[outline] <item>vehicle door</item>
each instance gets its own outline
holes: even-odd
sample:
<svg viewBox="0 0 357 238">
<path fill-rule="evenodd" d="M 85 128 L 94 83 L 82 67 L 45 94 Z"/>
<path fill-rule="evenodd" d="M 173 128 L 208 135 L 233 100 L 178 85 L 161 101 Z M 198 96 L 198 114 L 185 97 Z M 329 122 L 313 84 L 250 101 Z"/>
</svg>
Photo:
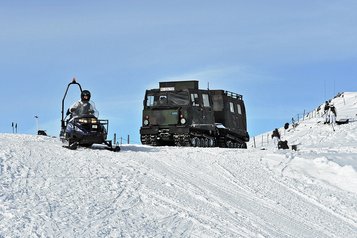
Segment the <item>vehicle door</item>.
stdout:
<svg viewBox="0 0 357 238">
<path fill-rule="evenodd" d="M 203 125 L 210 124 L 214 124 L 214 120 L 212 108 L 212 102 L 209 96 L 209 95 L 208 91 L 201 90 L 199 91 L 195 91 L 190 93 L 191 100 L 192 106 L 193 124 L 198 124 Z"/>
</svg>

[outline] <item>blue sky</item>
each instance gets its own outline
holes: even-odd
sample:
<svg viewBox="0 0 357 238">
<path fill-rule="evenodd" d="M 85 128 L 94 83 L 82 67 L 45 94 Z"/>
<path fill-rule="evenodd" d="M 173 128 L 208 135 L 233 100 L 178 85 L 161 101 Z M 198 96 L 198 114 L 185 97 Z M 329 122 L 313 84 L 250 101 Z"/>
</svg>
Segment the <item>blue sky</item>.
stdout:
<svg viewBox="0 0 357 238">
<path fill-rule="evenodd" d="M 0 2 L 0 69 L 2 118 L 0 122 L 0 133 L 12 133 L 11 122 L 17 122 L 19 133 L 36 133 L 36 121 L 34 116 L 38 115 L 40 128 L 46 130 L 51 135 L 58 136 L 60 128 L 61 101 L 67 85 L 75 76 L 84 89 L 90 89 L 101 118 L 110 119 L 110 133 L 125 137 L 130 134 L 133 142 L 139 143 L 139 129 L 141 125 L 142 100 L 146 89 L 158 87 L 159 81 L 197 79 L 202 88 L 223 89 L 243 94 L 248 114 L 248 130 L 253 136 L 281 126 L 299 113 L 311 110 L 340 91 L 357 91 L 357 2 L 352 0 L 331 0 L 295 1 L 279 0 L 261 1 L 225 0 L 215 1 L 211 0 L 95 1 L 14 1 Z M 69 105 L 79 97 L 75 90 L 70 92 Z"/>
</svg>

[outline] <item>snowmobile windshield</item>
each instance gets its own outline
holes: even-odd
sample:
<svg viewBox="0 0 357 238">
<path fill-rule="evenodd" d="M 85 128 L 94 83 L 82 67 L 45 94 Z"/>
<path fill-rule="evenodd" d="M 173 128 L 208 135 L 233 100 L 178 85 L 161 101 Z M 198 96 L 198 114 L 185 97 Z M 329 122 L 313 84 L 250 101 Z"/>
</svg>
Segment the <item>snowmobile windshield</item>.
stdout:
<svg viewBox="0 0 357 238">
<path fill-rule="evenodd" d="M 159 107 L 164 106 L 162 107 L 173 106 L 180 106 L 189 105 L 189 96 L 187 92 L 159 92 L 161 93 L 153 94 L 148 94 L 146 100 L 146 106 L 149 107 Z"/>
<path fill-rule="evenodd" d="M 97 110 L 93 101 L 85 102 L 79 101 L 77 102 L 71 106 L 70 110 L 72 113 L 72 117 L 78 117 L 93 116 L 97 117 L 99 116 L 99 112 Z"/>
</svg>

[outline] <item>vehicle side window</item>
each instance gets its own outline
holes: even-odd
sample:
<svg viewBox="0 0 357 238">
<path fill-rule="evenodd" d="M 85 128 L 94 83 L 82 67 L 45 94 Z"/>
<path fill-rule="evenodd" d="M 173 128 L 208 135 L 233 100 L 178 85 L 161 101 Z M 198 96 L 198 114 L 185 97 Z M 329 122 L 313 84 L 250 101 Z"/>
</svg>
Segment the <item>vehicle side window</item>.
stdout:
<svg viewBox="0 0 357 238">
<path fill-rule="evenodd" d="M 192 94 L 191 95 L 192 106 L 199 106 L 198 94 L 194 93 Z"/>
<path fill-rule="evenodd" d="M 152 95 L 148 95 L 150 96 L 147 96 L 146 106 L 148 106 L 149 107 L 154 105 L 154 96 Z"/>
<path fill-rule="evenodd" d="M 230 102 L 230 110 L 233 114 L 234 112 L 234 106 L 233 102 Z"/>
<path fill-rule="evenodd" d="M 241 105 L 239 104 L 237 104 L 238 115 L 239 113 L 241 116 L 242 112 Z"/>
<path fill-rule="evenodd" d="M 202 94 L 203 104 L 204 107 L 210 107 L 210 104 L 208 94 Z"/>
</svg>

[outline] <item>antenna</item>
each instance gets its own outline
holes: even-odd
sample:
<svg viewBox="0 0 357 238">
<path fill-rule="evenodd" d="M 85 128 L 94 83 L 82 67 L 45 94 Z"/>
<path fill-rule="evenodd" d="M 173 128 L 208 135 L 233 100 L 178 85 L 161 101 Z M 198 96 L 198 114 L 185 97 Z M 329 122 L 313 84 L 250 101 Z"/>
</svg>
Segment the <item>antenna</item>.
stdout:
<svg viewBox="0 0 357 238">
<path fill-rule="evenodd" d="M 326 78 L 324 81 L 324 100 L 326 101 L 327 100 L 326 93 Z"/>
<path fill-rule="evenodd" d="M 207 84 L 207 88 L 209 91 L 209 81 Z"/>
<path fill-rule="evenodd" d="M 334 95 L 333 96 L 337 95 L 336 94 L 335 89 L 335 78 L 334 80 L 334 85 L 333 83 L 334 89 Z"/>
</svg>

